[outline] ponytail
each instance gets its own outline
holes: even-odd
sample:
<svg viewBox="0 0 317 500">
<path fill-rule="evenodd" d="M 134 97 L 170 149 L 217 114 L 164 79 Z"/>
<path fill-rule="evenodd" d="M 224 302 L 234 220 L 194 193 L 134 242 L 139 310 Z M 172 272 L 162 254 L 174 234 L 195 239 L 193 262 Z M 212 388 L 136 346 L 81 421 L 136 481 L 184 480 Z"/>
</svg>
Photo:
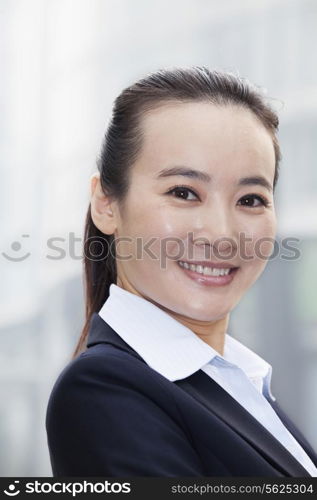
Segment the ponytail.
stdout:
<svg viewBox="0 0 317 500">
<path fill-rule="evenodd" d="M 113 235 L 105 235 L 94 225 L 91 215 L 91 206 L 89 205 L 86 217 L 84 233 L 84 279 L 85 301 L 85 321 L 83 329 L 73 354 L 73 358 L 77 356 L 86 349 L 86 345 L 90 322 L 93 313 L 100 310 L 103 304 L 109 295 L 109 290 L 111 283 L 116 283 L 116 263 L 115 258 L 112 254 L 113 250 Z"/>
</svg>

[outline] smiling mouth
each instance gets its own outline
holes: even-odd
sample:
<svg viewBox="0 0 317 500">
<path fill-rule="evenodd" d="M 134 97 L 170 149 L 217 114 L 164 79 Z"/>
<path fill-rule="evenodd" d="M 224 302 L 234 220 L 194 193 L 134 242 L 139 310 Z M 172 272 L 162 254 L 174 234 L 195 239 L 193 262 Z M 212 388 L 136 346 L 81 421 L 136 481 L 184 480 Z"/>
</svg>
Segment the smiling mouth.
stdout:
<svg viewBox="0 0 317 500">
<path fill-rule="evenodd" d="M 190 271 L 194 272 L 203 276 L 219 277 L 226 276 L 232 273 L 239 268 L 225 263 L 223 264 L 215 264 L 214 268 L 212 263 L 204 264 L 206 263 L 200 264 L 195 264 L 184 261 L 178 261 L 178 265 L 184 269 Z"/>
</svg>

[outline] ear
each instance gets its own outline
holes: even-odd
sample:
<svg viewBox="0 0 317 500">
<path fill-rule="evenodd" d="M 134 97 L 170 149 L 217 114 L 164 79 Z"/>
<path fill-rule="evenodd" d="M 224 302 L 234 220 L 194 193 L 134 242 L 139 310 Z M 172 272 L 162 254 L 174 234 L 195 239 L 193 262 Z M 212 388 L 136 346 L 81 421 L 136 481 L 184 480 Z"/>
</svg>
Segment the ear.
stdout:
<svg viewBox="0 0 317 500">
<path fill-rule="evenodd" d="M 109 196 L 105 195 L 102 189 L 100 179 L 100 174 L 101 173 L 97 172 L 92 175 L 90 179 L 91 199 L 91 216 L 93 221 L 95 225 L 102 233 L 110 235 L 115 233 L 116 226 L 116 221 L 115 214 L 113 208 L 113 203 Z"/>
</svg>

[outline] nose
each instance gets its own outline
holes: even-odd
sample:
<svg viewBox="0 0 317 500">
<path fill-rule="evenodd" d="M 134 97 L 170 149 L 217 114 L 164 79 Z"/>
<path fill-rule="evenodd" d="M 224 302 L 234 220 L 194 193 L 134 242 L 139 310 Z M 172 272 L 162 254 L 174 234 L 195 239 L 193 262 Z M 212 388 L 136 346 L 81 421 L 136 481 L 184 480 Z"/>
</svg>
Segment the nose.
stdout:
<svg viewBox="0 0 317 500">
<path fill-rule="evenodd" d="M 201 251 L 206 250 L 212 251 L 214 256 L 219 258 L 231 256 L 231 252 L 236 252 L 238 246 L 236 233 L 237 229 L 235 222 L 227 207 L 222 203 L 217 200 L 213 204 L 212 206 L 204 207 L 200 212 L 195 214 L 191 227 L 192 231 L 192 243 L 197 249 L 197 254 L 201 246 Z"/>
</svg>

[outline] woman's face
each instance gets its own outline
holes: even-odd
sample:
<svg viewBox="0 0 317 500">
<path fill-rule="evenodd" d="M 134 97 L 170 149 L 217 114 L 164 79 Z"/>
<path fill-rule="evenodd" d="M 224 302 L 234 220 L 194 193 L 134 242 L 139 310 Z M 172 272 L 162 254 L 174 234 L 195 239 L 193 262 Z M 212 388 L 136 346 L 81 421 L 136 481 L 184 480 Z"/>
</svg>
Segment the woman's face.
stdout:
<svg viewBox="0 0 317 500">
<path fill-rule="evenodd" d="M 123 210 L 116 209 L 117 227 L 115 232 L 117 257 L 118 284 L 167 310 L 196 320 L 209 321 L 224 318 L 236 305 L 244 294 L 261 274 L 273 249 L 276 229 L 276 221 L 272 190 L 275 164 L 275 158 L 272 137 L 261 123 L 250 111 L 238 106 L 218 106 L 208 103 L 191 103 L 167 104 L 146 114 L 143 120 L 143 149 L 131 171 L 131 183 Z M 202 275 L 190 275 L 178 264 L 179 260 L 187 262 L 206 261 L 239 267 L 231 282 L 223 285 L 208 284 Z M 180 167 L 203 173 L 210 181 L 187 175 L 162 175 L 164 171 L 175 167 Z M 239 184 L 241 178 L 260 177 L 265 179 L 270 189 L 261 184 Z"/>
</svg>

